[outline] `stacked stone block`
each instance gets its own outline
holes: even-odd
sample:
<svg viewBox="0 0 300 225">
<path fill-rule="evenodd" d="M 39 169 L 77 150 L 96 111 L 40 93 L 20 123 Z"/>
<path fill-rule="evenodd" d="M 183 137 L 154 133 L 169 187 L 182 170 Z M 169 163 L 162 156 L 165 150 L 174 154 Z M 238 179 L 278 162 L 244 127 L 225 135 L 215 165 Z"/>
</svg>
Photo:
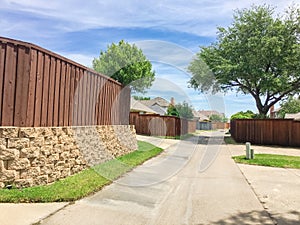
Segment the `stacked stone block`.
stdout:
<svg viewBox="0 0 300 225">
<path fill-rule="evenodd" d="M 39 185 L 45 185 L 79 172 L 89 166 L 95 165 L 125 154 L 137 149 L 137 144 L 134 127 L 129 125 L 115 126 L 99 126 L 77 127 L 49 127 L 29 128 L 7 127 L 0 127 L 0 187 L 2 188 L 8 185 L 14 185 L 17 187 L 25 187 Z"/>
</svg>

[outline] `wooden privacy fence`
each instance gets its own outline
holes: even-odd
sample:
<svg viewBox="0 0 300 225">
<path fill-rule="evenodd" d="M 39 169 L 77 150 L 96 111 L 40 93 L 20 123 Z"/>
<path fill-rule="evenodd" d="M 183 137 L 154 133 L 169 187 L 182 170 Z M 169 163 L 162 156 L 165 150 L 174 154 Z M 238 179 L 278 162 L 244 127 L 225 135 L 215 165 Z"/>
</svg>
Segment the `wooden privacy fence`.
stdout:
<svg viewBox="0 0 300 225">
<path fill-rule="evenodd" d="M 121 84 L 88 68 L 47 50 L 32 44 L 0 37 L 0 126 L 36 127 L 45 126 L 67 126 L 100 125 L 125 124 L 129 124 L 130 96 L 130 88 L 123 88 Z"/>
<path fill-rule="evenodd" d="M 139 134 L 157 136 L 178 136 L 183 135 L 188 133 L 192 133 L 196 131 L 196 121 L 189 120 L 176 117 L 172 116 L 162 116 L 155 114 L 140 114 L 137 112 L 130 112 L 130 124 L 135 125 L 136 133 Z"/>
<path fill-rule="evenodd" d="M 250 142 L 254 144 L 270 145 L 293 146 L 300 146 L 300 121 L 295 121 L 291 119 L 240 119 L 231 121 L 231 125 L 230 130 L 231 134 L 235 141 L 240 142 Z"/>
</svg>

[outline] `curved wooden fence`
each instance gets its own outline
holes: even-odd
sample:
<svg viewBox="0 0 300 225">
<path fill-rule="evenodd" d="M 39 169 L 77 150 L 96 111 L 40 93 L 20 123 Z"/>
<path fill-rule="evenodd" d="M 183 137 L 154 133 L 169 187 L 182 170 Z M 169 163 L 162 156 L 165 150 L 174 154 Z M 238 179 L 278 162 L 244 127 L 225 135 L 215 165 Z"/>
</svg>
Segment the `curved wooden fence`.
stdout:
<svg viewBox="0 0 300 225">
<path fill-rule="evenodd" d="M 129 124 L 130 96 L 130 88 L 124 88 L 121 84 L 106 76 L 100 74 L 88 68 L 52 52 L 32 44 L 1 37 L 0 39 L 0 126 L 37 127 L 44 126 L 75 126 L 96 125 Z"/>
</svg>

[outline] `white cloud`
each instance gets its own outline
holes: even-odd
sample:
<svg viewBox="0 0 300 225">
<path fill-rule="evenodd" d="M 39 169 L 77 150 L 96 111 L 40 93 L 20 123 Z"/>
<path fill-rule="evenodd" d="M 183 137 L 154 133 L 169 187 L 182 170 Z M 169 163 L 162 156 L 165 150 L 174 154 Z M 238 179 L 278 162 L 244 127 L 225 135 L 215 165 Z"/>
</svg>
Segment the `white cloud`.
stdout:
<svg viewBox="0 0 300 225">
<path fill-rule="evenodd" d="M 79 0 L 66 0 L 62 1 L 56 0 L 51 1 L 31 0 L 2 0 L 0 9 L 15 12 L 23 12 L 35 15 L 44 18 L 50 18 L 64 22 L 56 28 L 68 31 L 75 31 L 96 28 L 114 27 L 116 28 L 121 27 L 125 28 L 132 27 L 152 28 L 154 27 L 190 33 L 205 36 L 214 36 L 216 31 L 216 25 L 229 25 L 233 9 L 248 7 L 253 3 L 258 4 L 266 3 L 278 6 L 278 12 L 287 7 L 293 1 L 279 0 L 266 0 L 262 1 L 256 0 L 247 1 L 233 0 L 226 1 L 222 0 L 206 1 L 188 1 L 170 0 L 160 1 L 156 0 L 142 1 L 118 1 L 114 0 L 106 1 L 100 1 L 92 0 L 83 2 Z"/>
<path fill-rule="evenodd" d="M 182 46 L 170 42 L 153 40 L 149 40 L 147 41 L 143 41 L 135 42 L 136 45 L 143 50 L 143 52 L 147 57 L 150 61 L 158 62 L 171 65 L 171 66 L 184 70 L 186 69 L 192 59 L 194 55 L 194 53 L 188 49 Z"/>
<path fill-rule="evenodd" d="M 87 55 L 79 54 L 66 53 L 60 52 L 62 53 L 57 53 L 59 54 L 74 61 L 87 67 L 92 67 L 92 62 L 94 58 L 95 57 Z"/>
</svg>

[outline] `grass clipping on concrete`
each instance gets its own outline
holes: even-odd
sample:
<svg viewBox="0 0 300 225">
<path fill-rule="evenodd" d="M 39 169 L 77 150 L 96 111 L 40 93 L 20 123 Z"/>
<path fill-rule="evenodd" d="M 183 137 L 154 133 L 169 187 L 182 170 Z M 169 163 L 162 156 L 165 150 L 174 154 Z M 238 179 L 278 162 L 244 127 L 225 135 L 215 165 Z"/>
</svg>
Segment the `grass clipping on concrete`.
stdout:
<svg viewBox="0 0 300 225">
<path fill-rule="evenodd" d="M 277 155 L 274 154 L 255 154 L 255 158 L 253 159 L 246 159 L 245 155 L 240 156 L 236 156 L 232 157 L 235 161 L 237 163 L 265 166 L 273 167 L 286 168 L 293 168 L 300 169 L 300 157 L 298 156 Z"/>
<path fill-rule="evenodd" d="M 164 150 L 146 142 L 138 141 L 138 150 L 117 158 L 98 165 L 94 167 L 86 169 L 77 174 L 55 182 L 49 185 L 32 187 L 21 189 L 0 189 L 0 202 L 9 202 L 13 203 L 26 202 L 54 202 L 73 201 L 89 195 L 99 190 L 125 173 L 149 159 L 161 153 Z"/>
</svg>

